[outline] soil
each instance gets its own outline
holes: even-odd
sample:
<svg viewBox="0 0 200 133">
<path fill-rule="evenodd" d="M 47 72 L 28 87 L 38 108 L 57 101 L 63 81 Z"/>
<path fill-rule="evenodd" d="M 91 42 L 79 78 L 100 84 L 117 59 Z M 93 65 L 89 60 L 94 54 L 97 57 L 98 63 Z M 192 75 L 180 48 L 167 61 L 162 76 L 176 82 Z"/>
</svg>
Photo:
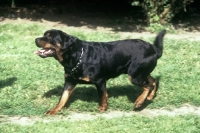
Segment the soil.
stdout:
<svg viewBox="0 0 200 133">
<path fill-rule="evenodd" d="M 77 29 L 84 31 L 106 31 L 112 33 L 118 33 L 121 35 L 121 39 L 129 37 L 134 38 L 144 38 L 153 37 L 156 36 L 144 28 L 145 24 L 141 17 L 133 16 L 137 18 L 135 23 L 133 18 L 134 17 L 127 13 L 117 13 L 95 12 L 90 12 L 86 11 L 82 12 L 75 11 L 73 12 L 62 8 L 38 7 L 30 8 L 24 7 L 9 9 L 11 8 L 0 8 L 0 24 L 7 23 L 38 23 L 42 24 L 47 25 L 52 28 L 63 29 Z M 109 119 L 114 118 L 125 116 L 139 115 L 149 117 L 154 117 L 162 115 L 173 116 L 179 115 L 194 114 L 200 116 L 200 107 L 196 107 L 185 103 L 182 107 L 171 110 L 159 109 L 145 109 L 141 111 L 137 112 L 133 111 L 129 112 L 115 111 L 110 111 L 103 113 L 96 114 L 71 112 L 67 116 L 45 117 L 41 118 L 36 116 L 25 117 L 21 116 L 14 116 L 10 117 L 5 115 L 0 115 L 0 123 L 13 123 L 23 125 L 31 125 L 38 121 L 43 122 L 49 122 L 61 120 L 68 120 L 72 121 L 81 120 L 92 120 L 101 117 Z M 182 39 L 186 39 L 190 41 L 200 41 L 200 34 L 199 30 L 200 25 L 197 25 L 196 23 L 200 21 L 200 19 L 195 19 L 195 24 L 190 27 L 185 24 L 178 23 L 174 25 L 174 28 L 179 27 L 176 31 L 176 34 L 167 34 L 165 38 Z M 189 33 L 187 29 L 191 29 Z"/>
</svg>

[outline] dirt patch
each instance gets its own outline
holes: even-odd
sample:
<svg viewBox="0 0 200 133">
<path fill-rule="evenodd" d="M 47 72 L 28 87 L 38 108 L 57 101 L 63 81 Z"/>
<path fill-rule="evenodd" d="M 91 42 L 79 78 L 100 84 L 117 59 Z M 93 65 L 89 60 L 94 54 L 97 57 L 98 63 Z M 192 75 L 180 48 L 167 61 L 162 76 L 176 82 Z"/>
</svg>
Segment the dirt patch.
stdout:
<svg viewBox="0 0 200 133">
<path fill-rule="evenodd" d="M 3 115 L 0 115 L 0 122 L 1 124 L 10 123 L 22 125 L 32 125 L 37 122 L 41 122 L 46 123 L 60 121 L 78 121 L 93 120 L 99 118 L 104 118 L 109 119 L 123 117 L 127 117 L 135 115 L 138 115 L 146 117 L 152 117 L 163 116 L 165 115 L 171 117 L 180 115 L 184 115 L 191 114 L 200 116 L 200 107 L 196 107 L 188 104 L 186 104 L 182 106 L 182 107 L 171 110 L 159 109 L 145 109 L 141 111 L 136 112 L 136 111 L 127 112 L 119 111 L 109 111 L 109 112 L 93 114 L 84 112 L 85 113 L 70 112 L 69 115 L 65 116 L 61 116 L 45 117 L 30 116 L 30 117 L 17 116 L 11 117 Z"/>
<path fill-rule="evenodd" d="M 40 22 L 36 21 L 33 21 L 35 22 L 25 19 L 23 19 L 19 18 L 14 20 L 12 19 L 7 19 L 7 18 L 0 21 L 0 24 L 10 23 L 14 24 L 13 23 L 17 24 L 18 23 L 22 24 L 33 23 L 43 24 L 49 27 L 51 27 L 51 29 L 63 29 L 67 30 L 65 31 L 66 33 L 68 29 L 69 30 L 77 30 L 84 32 L 94 32 L 98 31 L 107 32 L 111 34 L 116 34 L 114 33 L 120 34 L 120 38 L 118 39 L 134 38 L 132 39 L 140 38 L 144 39 L 149 38 L 154 38 L 156 35 L 156 33 L 146 32 L 134 32 L 116 31 L 118 32 L 114 31 L 113 32 L 113 28 L 104 27 L 100 26 L 95 27 L 97 28 L 92 28 L 88 26 L 84 25 L 79 27 L 71 26 L 59 22 L 53 22 L 43 19 L 40 20 Z M 171 39 L 175 39 L 180 40 L 182 39 L 190 41 L 200 41 L 200 32 L 190 32 L 182 31 L 175 34 L 169 34 L 171 33 L 166 34 L 165 38 Z"/>
</svg>

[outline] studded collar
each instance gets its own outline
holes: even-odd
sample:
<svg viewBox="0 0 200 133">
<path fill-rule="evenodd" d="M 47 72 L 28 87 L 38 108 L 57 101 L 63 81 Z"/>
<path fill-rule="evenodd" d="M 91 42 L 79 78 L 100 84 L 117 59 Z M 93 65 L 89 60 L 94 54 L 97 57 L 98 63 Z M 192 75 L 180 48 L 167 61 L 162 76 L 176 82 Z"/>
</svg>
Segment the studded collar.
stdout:
<svg viewBox="0 0 200 133">
<path fill-rule="evenodd" d="M 82 47 L 81 55 L 80 55 L 78 63 L 76 64 L 74 68 L 73 67 L 70 73 L 71 76 L 77 69 L 81 63 L 82 62 L 82 58 L 84 51 Z"/>
</svg>

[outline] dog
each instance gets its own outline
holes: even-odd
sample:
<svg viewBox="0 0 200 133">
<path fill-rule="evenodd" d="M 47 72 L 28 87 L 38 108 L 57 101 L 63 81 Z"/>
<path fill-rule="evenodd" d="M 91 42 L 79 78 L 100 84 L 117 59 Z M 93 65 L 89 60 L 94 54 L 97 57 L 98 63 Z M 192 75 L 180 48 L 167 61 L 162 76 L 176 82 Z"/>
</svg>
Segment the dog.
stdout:
<svg viewBox="0 0 200 133">
<path fill-rule="evenodd" d="M 64 67 L 65 75 L 65 80 L 63 92 L 61 97 L 57 105 L 52 109 L 46 112 L 47 115 L 54 115 L 63 108 L 72 93 L 74 89 L 77 84 L 93 84 L 96 86 L 98 94 L 100 100 L 98 109 L 103 112 L 107 110 L 108 106 L 107 99 L 108 101 L 108 96 L 106 87 L 106 83 L 110 78 L 114 78 L 122 74 L 127 74 L 130 81 L 133 84 L 143 88 L 143 92 L 136 100 L 134 104 L 134 108 L 140 108 L 146 99 L 151 100 L 153 99 L 157 90 L 157 81 L 150 74 L 154 69 L 157 64 L 157 60 L 162 56 L 163 50 L 163 40 L 166 30 L 162 30 L 156 37 L 153 45 L 145 41 L 138 39 L 133 39 L 121 40 L 109 42 L 90 42 L 81 40 L 74 36 L 68 34 L 60 30 L 53 29 L 45 32 L 43 37 L 36 38 L 35 43 L 37 47 L 42 48 L 33 52 L 43 58 L 49 57 L 53 57 L 60 62 L 60 64 Z"/>
</svg>

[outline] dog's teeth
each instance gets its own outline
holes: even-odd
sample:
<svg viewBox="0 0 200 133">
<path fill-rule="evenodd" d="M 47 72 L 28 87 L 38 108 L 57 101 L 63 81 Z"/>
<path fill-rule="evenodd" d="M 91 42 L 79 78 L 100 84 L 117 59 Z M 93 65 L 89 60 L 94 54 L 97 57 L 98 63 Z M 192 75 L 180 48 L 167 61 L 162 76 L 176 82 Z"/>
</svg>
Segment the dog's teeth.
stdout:
<svg viewBox="0 0 200 133">
<path fill-rule="evenodd" d="M 45 56 L 49 54 L 52 54 L 53 53 L 51 49 L 41 49 L 34 52 L 34 54 L 36 54 L 40 55 Z"/>
<path fill-rule="evenodd" d="M 43 49 L 39 51 L 42 53 L 46 51 Z"/>
</svg>

